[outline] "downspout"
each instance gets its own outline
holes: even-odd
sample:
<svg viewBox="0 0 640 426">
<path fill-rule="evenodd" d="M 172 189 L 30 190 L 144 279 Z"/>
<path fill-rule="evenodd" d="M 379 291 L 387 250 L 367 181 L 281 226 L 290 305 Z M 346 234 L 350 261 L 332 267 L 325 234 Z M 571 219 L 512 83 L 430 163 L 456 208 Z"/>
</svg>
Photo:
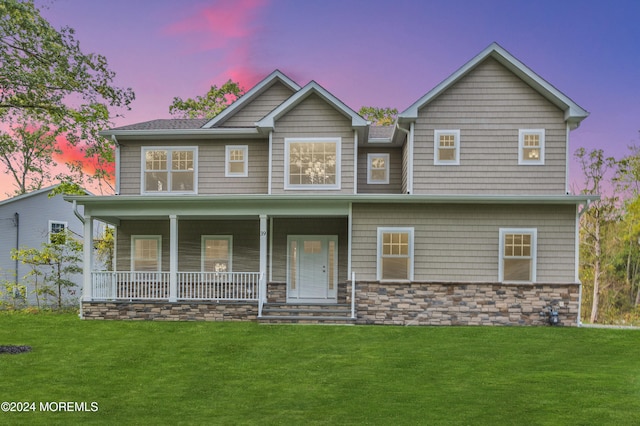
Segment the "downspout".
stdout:
<svg viewBox="0 0 640 426">
<path fill-rule="evenodd" d="M 112 135 L 112 139 L 115 144 L 115 195 L 120 195 L 120 146 L 115 135 Z"/>
<path fill-rule="evenodd" d="M 18 212 L 14 212 L 14 223 L 16 227 L 16 237 L 15 248 L 17 252 L 19 249 L 19 218 L 20 216 Z M 15 263 L 15 286 L 16 286 L 14 290 L 18 288 L 18 273 L 19 261 L 17 257 L 16 256 Z"/>
</svg>

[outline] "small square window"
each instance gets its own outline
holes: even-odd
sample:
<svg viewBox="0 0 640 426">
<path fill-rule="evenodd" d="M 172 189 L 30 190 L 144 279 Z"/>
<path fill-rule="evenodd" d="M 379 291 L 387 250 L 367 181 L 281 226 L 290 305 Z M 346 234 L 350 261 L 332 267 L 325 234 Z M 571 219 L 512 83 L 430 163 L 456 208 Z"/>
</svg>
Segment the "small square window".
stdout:
<svg viewBox="0 0 640 426">
<path fill-rule="evenodd" d="M 248 177 L 248 146 L 244 145 L 242 146 L 226 146 L 225 155 L 226 159 L 225 164 L 225 177 Z"/>
<path fill-rule="evenodd" d="M 389 153 L 384 153 L 382 154 L 368 154 L 367 159 L 367 184 L 389 184 Z"/>
<path fill-rule="evenodd" d="M 519 129 L 519 165 L 544 165 L 545 129 Z"/>
<path fill-rule="evenodd" d="M 460 130 L 434 130 L 434 164 L 439 165 L 459 165 L 460 143 Z"/>
<path fill-rule="evenodd" d="M 49 242 L 54 243 L 64 243 L 64 235 L 61 236 L 56 234 L 64 234 L 68 226 L 67 222 L 55 221 L 49 221 Z"/>
</svg>

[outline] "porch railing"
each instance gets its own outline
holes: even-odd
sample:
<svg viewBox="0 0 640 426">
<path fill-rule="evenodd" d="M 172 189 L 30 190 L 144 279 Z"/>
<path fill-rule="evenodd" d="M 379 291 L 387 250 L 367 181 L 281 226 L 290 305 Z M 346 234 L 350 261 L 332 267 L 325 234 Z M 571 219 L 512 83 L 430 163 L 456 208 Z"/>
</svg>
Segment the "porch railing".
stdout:
<svg viewBox="0 0 640 426">
<path fill-rule="evenodd" d="M 225 273 L 203 272 L 177 272 L 177 299 L 182 300 L 227 300 L 250 301 L 258 300 L 260 272 L 239 272 Z M 97 300 L 168 300 L 170 292 L 170 272 L 113 272 L 105 271 L 103 272 L 92 272 L 92 299 Z"/>
</svg>

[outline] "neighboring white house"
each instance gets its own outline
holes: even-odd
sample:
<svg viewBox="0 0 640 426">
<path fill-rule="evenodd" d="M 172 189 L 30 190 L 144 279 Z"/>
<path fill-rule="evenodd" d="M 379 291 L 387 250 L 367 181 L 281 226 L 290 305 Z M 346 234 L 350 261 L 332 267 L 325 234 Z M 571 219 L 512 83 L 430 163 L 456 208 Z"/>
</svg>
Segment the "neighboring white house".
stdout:
<svg viewBox="0 0 640 426">
<path fill-rule="evenodd" d="M 57 186 L 52 186 L 43 189 L 11 198 L 0 202 L 0 282 L 8 281 L 21 283 L 27 285 L 27 304 L 35 304 L 34 287 L 24 277 L 30 270 L 30 266 L 11 259 L 11 249 L 27 247 L 40 249 L 43 243 L 49 241 L 51 234 L 69 229 L 79 240 L 83 238 L 83 226 L 79 218 L 75 215 L 72 204 L 64 200 L 62 194 L 49 198 L 49 193 Z M 62 295 L 68 304 L 73 304 L 81 294 L 82 274 L 77 274 L 71 279 L 76 283 L 76 287 Z M 0 291 L 4 291 L 4 286 L 0 286 Z M 82 206 L 78 210 L 82 215 Z"/>
</svg>

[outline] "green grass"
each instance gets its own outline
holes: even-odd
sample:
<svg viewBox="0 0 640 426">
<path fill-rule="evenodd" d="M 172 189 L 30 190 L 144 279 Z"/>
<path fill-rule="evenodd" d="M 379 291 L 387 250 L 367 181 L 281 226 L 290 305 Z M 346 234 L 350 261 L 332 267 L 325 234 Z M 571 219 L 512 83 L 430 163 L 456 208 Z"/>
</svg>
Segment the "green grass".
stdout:
<svg viewBox="0 0 640 426">
<path fill-rule="evenodd" d="M 261 325 L 250 323 L 137 322 L 82 321 L 72 314 L 0 314 L 0 345 L 32 345 L 32 352 L 16 355 L 0 354 L 0 401 L 97 401 L 98 412 L 0 412 L 0 424 L 314 424 L 545 425 L 640 425 L 640 331 L 566 328 L 450 327 L 315 326 Z"/>
</svg>

